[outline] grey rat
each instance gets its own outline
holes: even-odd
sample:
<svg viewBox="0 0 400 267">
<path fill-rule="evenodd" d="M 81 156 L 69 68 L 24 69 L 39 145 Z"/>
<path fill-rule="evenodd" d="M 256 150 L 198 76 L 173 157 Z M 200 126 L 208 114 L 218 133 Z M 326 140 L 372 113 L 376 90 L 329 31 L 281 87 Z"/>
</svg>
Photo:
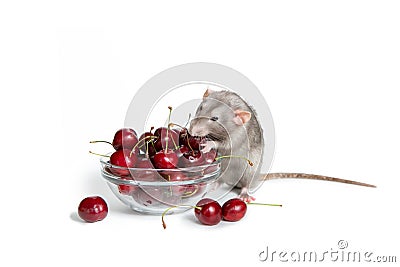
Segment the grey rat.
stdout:
<svg viewBox="0 0 400 267">
<path fill-rule="evenodd" d="M 357 185 L 371 187 L 376 186 L 360 182 L 319 175 L 299 173 L 276 173 L 260 174 L 264 150 L 263 130 L 258 120 L 255 110 L 243 99 L 237 94 L 231 91 L 214 91 L 207 89 L 203 96 L 203 100 L 197 108 L 195 118 L 190 121 L 189 133 L 193 136 L 207 136 L 210 140 L 203 150 L 208 150 L 215 147 L 220 155 L 232 155 L 244 157 L 250 159 L 254 166 L 250 166 L 247 161 L 242 158 L 228 158 L 221 161 L 221 181 L 241 189 L 239 197 L 245 201 L 249 202 L 255 199 L 249 193 L 250 190 L 258 187 L 263 180 L 282 178 L 294 178 L 311 179 L 332 181 Z"/>
</svg>

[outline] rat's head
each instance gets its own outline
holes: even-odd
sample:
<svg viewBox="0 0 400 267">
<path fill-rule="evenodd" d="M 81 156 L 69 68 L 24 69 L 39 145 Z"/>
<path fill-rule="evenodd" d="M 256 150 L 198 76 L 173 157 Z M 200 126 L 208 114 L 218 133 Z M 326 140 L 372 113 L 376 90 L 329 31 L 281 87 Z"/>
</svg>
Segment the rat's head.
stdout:
<svg viewBox="0 0 400 267">
<path fill-rule="evenodd" d="M 243 125 L 249 121 L 251 117 L 251 113 L 240 108 L 242 99 L 239 96 L 232 92 L 228 91 L 214 91 L 207 89 L 203 96 L 203 100 L 197 109 L 195 117 L 190 123 L 189 132 L 192 136 L 199 136 L 203 137 L 206 136 L 217 142 L 223 142 L 225 141 L 236 132 L 243 128 Z"/>
</svg>

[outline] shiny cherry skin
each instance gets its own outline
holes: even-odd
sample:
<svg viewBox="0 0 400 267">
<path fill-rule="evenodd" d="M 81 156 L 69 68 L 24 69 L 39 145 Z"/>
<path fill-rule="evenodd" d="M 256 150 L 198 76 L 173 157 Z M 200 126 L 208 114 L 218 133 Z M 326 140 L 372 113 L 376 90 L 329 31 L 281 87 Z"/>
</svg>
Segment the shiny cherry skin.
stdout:
<svg viewBox="0 0 400 267">
<path fill-rule="evenodd" d="M 160 169 L 172 169 L 177 167 L 178 163 L 178 158 L 174 151 L 170 149 L 166 150 L 162 150 L 156 153 L 153 158 L 153 163 L 155 168 Z"/>
<path fill-rule="evenodd" d="M 190 138 L 189 136 L 188 144 L 189 142 L 188 146 L 194 150 L 201 150 L 201 144 L 202 144 L 207 140 L 203 137 L 197 137 L 191 136 Z"/>
<path fill-rule="evenodd" d="M 235 222 L 240 220 L 245 216 L 247 209 L 247 204 L 242 200 L 238 198 L 234 198 L 225 202 L 222 207 L 222 215 L 224 220 L 226 221 Z"/>
<path fill-rule="evenodd" d="M 179 135 L 174 131 L 170 129 L 168 131 L 166 127 L 161 127 L 156 130 L 154 134 L 157 138 L 157 139 L 154 143 L 155 147 L 157 151 L 161 151 L 162 149 L 166 149 L 168 143 L 168 149 L 172 149 L 176 147 L 175 146 L 179 145 Z"/>
<path fill-rule="evenodd" d="M 95 222 L 103 220 L 106 217 L 108 213 L 108 208 L 107 204 L 104 199 L 99 196 L 91 196 L 86 198 L 81 201 L 78 207 L 78 213 L 79 217 L 83 219 L 84 221 L 92 223 Z"/>
<path fill-rule="evenodd" d="M 157 151 L 154 145 L 154 142 L 152 142 L 148 144 L 148 146 L 147 155 L 151 158 L 155 157 L 154 156 L 157 152 Z"/>
<path fill-rule="evenodd" d="M 182 157 L 184 153 L 188 152 L 190 149 L 186 146 L 180 146 L 179 148 L 175 150 L 175 152 L 178 158 Z"/>
<path fill-rule="evenodd" d="M 179 135 L 179 145 L 189 146 L 188 145 L 188 141 L 190 137 L 190 135 L 187 128 L 184 128 L 180 130 Z"/>
<path fill-rule="evenodd" d="M 184 153 L 179 159 L 179 166 L 182 167 L 188 167 L 199 166 L 203 165 L 205 161 L 203 155 L 201 151 L 193 150 L 195 151 L 189 151 Z"/>
<path fill-rule="evenodd" d="M 154 134 L 150 132 L 146 132 L 142 134 L 139 139 L 139 143 L 140 151 L 146 153 L 146 149 L 149 148 L 154 145 L 154 142 L 156 138 Z"/>
<path fill-rule="evenodd" d="M 132 129 L 128 128 L 122 128 L 115 133 L 112 144 L 115 150 L 126 149 L 131 149 L 137 144 L 138 140 L 136 132 Z"/>
<path fill-rule="evenodd" d="M 203 224 L 206 225 L 215 225 L 219 223 L 222 219 L 222 209 L 219 203 L 214 200 L 207 198 L 205 198 L 201 200 L 196 204 L 196 208 L 194 210 L 196 218 Z"/>
<path fill-rule="evenodd" d="M 135 165 L 137 160 L 137 156 L 136 152 L 131 154 L 131 150 L 125 149 L 121 149 L 123 150 L 118 150 L 113 153 L 110 158 L 110 164 L 121 167 L 124 167 L 122 168 L 110 168 L 110 171 L 114 174 L 118 176 L 130 176 L 130 172 L 128 168 L 133 168 Z"/>
</svg>

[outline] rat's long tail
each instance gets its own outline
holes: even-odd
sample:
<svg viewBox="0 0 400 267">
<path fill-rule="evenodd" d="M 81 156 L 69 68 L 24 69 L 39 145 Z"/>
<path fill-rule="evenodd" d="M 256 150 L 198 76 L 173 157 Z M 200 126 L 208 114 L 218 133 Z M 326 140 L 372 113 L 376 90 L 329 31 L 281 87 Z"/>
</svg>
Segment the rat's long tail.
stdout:
<svg viewBox="0 0 400 267">
<path fill-rule="evenodd" d="M 310 179 L 328 181 L 330 181 L 349 184 L 363 186 L 376 188 L 376 186 L 374 185 L 369 184 L 361 182 L 350 180 L 332 177 L 320 175 L 311 174 L 299 173 L 270 173 L 266 174 L 262 174 L 262 179 L 265 180 L 279 179 L 286 178 Z"/>
</svg>

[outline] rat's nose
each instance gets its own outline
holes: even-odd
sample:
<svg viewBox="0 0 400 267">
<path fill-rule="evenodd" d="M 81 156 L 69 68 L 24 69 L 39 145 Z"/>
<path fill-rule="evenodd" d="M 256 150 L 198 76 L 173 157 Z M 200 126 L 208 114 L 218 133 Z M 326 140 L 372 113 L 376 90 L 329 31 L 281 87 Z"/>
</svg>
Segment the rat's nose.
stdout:
<svg viewBox="0 0 400 267">
<path fill-rule="evenodd" d="M 190 135 L 193 136 L 205 136 L 207 134 L 205 129 L 200 124 L 200 120 L 199 118 L 195 118 L 191 120 L 189 130 L 188 130 Z"/>
</svg>

